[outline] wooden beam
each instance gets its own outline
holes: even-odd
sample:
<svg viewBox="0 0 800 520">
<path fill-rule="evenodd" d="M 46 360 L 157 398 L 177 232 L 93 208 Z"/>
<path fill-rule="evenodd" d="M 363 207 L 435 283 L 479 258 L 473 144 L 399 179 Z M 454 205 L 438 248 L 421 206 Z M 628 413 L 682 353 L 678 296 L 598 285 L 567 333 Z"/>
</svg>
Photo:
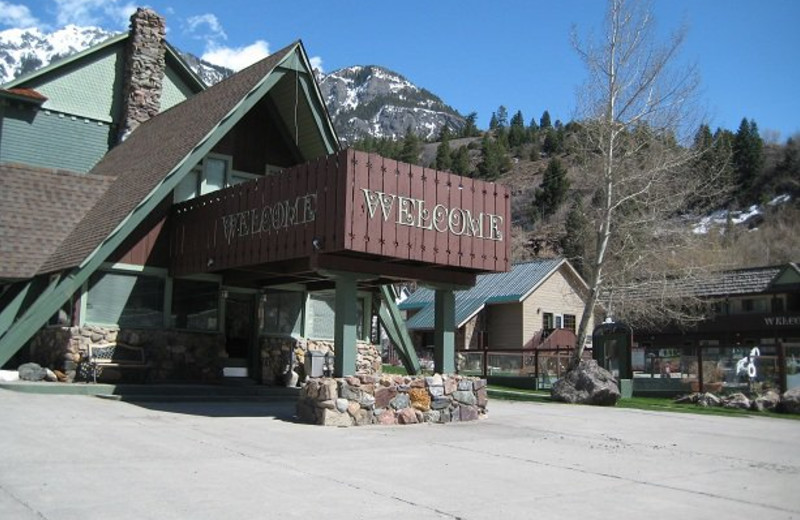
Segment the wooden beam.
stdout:
<svg viewBox="0 0 800 520">
<path fill-rule="evenodd" d="M 320 269 L 343 271 L 372 274 L 384 278 L 392 278 L 398 280 L 408 280 L 425 281 L 465 287 L 475 286 L 476 274 L 459 271 L 440 269 L 432 269 L 430 265 L 411 266 L 366 259 L 342 256 L 333 254 L 321 254 L 312 259 L 316 267 Z"/>
</svg>

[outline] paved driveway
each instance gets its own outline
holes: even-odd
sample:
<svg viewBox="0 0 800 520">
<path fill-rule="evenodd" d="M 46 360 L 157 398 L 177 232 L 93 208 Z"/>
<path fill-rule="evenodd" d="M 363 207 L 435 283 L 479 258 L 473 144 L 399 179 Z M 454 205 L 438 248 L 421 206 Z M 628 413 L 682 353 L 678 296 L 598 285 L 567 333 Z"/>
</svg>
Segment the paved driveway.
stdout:
<svg viewBox="0 0 800 520">
<path fill-rule="evenodd" d="M 491 401 L 489 419 L 475 423 L 336 429 L 292 423 L 293 403 L 179 403 L 138 405 L 81 396 L 45 396 L 0 390 L 0 517 L 6 519 L 217 519 L 230 518 L 421 519 L 438 518 L 488 519 L 575 518 L 587 519 L 662 518 L 767 519 L 800 517 L 800 422 L 780 419 L 719 417 L 547 404 Z"/>
</svg>

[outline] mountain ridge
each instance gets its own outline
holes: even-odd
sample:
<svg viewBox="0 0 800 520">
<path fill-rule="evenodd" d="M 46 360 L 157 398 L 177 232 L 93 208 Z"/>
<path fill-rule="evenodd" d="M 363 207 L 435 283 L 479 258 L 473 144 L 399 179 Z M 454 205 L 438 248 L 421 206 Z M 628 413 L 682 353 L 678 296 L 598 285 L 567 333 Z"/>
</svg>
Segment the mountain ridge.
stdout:
<svg viewBox="0 0 800 520">
<path fill-rule="evenodd" d="M 318 72 L 318 82 L 324 99 L 340 139 L 347 145 L 367 136 L 378 138 L 400 139 L 410 130 L 424 140 L 435 138 L 446 124 L 452 130 L 458 130 L 464 125 L 465 119 L 433 93 L 412 83 L 400 74 L 380 65 L 352 65 L 326 74 Z M 37 28 L 0 30 L 0 85 L 122 34 L 92 26 L 84 27 L 69 25 L 48 34 Z M 194 55 L 175 49 L 206 85 L 212 85 L 233 74 L 232 70 L 209 63 Z"/>
</svg>

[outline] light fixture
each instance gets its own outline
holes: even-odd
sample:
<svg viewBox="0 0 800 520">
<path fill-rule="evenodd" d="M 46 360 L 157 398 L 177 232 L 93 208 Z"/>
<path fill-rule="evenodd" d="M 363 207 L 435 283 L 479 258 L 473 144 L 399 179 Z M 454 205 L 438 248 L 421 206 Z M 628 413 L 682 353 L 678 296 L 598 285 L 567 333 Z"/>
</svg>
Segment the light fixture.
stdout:
<svg viewBox="0 0 800 520">
<path fill-rule="evenodd" d="M 322 238 L 318 237 L 314 237 L 312 240 L 312 245 L 315 251 L 320 251 L 324 246 L 324 242 Z"/>
</svg>

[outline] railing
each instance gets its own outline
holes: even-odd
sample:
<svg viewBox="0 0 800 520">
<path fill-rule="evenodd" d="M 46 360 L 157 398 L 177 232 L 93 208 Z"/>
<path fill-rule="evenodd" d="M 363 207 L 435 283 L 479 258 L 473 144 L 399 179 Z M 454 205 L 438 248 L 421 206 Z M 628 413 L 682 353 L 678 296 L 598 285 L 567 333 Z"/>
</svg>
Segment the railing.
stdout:
<svg viewBox="0 0 800 520">
<path fill-rule="evenodd" d="M 532 349 L 474 350 L 462 350 L 457 352 L 458 370 L 460 374 L 483 377 L 532 378 L 536 389 L 549 389 L 566 371 L 574 349 L 570 348 L 554 347 L 556 348 Z M 591 350 L 586 349 L 583 354 L 583 358 L 591 360 Z"/>
</svg>

